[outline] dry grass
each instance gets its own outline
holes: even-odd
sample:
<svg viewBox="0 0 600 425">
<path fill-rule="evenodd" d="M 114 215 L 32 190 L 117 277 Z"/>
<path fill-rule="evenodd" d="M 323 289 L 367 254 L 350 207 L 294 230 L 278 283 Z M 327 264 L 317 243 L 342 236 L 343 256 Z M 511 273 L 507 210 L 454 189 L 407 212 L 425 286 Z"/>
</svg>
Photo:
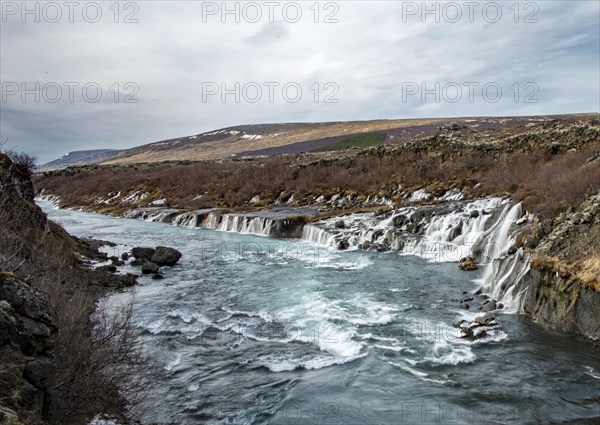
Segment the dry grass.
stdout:
<svg viewBox="0 0 600 425">
<path fill-rule="evenodd" d="M 600 294 L 600 256 L 596 255 L 584 261 L 581 265 L 580 269 L 577 274 L 577 278 L 582 284 L 585 287 L 591 288 Z"/>
<path fill-rule="evenodd" d="M 186 160 L 215 160 L 229 157 L 231 155 L 246 151 L 255 151 L 267 148 L 283 146 L 309 140 L 315 140 L 324 138 L 387 130 L 393 128 L 403 128 L 415 126 L 448 122 L 448 119 L 407 119 L 403 120 L 383 120 L 327 123 L 269 125 L 265 127 L 274 127 L 265 133 L 258 130 L 256 134 L 262 134 L 264 138 L 256 139 L 245 139 L 238 135 L 232 135 L 220 138 L 216 141 L 207 141 L 195 145 L 179 147 L 180 143 L 173 143 L 180 140 L 186 142 L 190 140 L 186 137 L 173 141 L 172 148 L 168 152 L 163 151 L 164 146 L 159 149 L 150 145 L 128 151 L 122 156 L 109 160 L 105 164 L 112 164 L 135 163 Z M 259 130 L 261 126 L 255 126 Z"/>
<path fill-rule="evenodd" d="M 336 193 L 355 195 L 358 202 L 371 195 L 386 196 L 400 205 L 403 199 L 396 191 L 399 185 L 406 191 L 424 187 L 433 194 L 440 194 L 449 188 L 458 187 L 469 197 L 511 194 L 514 201 L 522 202 L 529 211 L 549 217 L 578 205 L 589 194 L 600 189 L 600 167 L 595 163 L 587 163 L 588 159 L 600 152 L 600 141 L 591 141 L 574 152 L 522 151 L 494 152 L 480 151 L 475 147 L 465 148 L 456 152 L 410 151 L 397 152 L 392 150 L 380 152 L 313 155 L 291 155 L 239 161 L 233 160 L 190 163 L 149 164 L 114 167 L 87 167 L 49 173 L 36 179 L 37 189 L 45 189 L 62 197 L 66 206 L 89 206 L 96 200 L 118 192 L 124 197 L 135 190 L 151 194 L 146 201 L 167 197 L 167 206 L 184 209 L 248 207 L 247 201 L 258 194 L 262 195 L 258 207 L 268 207 L 277 199 L 287 199 L 291 194 L 295 194 L 295 205 L 308 205 L 321 195 L 328 199 Z M 93 206 L 94 211 L 117 214 L 144 204 L 125 205 L 116 203 Z"/>
</svg>

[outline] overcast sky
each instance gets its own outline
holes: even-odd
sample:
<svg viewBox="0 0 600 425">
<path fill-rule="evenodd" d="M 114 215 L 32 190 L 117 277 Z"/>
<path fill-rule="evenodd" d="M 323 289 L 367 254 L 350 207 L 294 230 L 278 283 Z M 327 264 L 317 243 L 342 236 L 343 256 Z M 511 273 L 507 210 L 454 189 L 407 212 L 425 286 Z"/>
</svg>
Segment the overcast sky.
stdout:
<svg viewBox="0 0 600 425">
<path fill-rule="evenodd" d="M 358 2 L 283 2 L 229 3 L 225 12 L 221 2 L 163 1 L 115 2 L 28 3 L 25 11 L 21 2 L 3 1 L 0 41 L 2 96 L 0 124 L 0 137 L 8 140 L 8 146 L 36 154 L 43 164 L 73 150 L 108 148 L 118 149 L 240 124 L 436 117 L 523 115 L 600 111 L 600 1 L 532 1 L 528 2 L 426 2 L 427 11 L 421 2 L 380 1 Z"/>
</svg>

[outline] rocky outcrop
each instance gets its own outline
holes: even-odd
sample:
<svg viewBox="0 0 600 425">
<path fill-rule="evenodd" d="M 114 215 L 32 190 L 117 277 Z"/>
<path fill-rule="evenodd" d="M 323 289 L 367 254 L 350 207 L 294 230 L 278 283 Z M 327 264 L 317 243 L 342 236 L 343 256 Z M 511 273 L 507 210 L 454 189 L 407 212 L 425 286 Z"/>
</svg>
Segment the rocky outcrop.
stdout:
<svg viewBox="0 0 600 425">
<path fill-rule="evenodd" d="M 520 245 L 532 254 L 531 268 L 517 284 L 517 291 L 525 293 L 521 302 L 521 311 L 528 315 L 545 328 L 578 336 L 584 339 L 600 343 L 600 193 L 588 198 L 577 211 L 573 210 L 545 222 L 535 220 L 525 236 L 521 238 Z"/>
<path fill-rule="evenodd" d="M 72 405 L 69 398 L 90 382 L 90 375 L 73 365 L 89 363 L 88 352 L 93 352 L 90 314 L 94 312 L 95 301 L 110 290 L 136 284 L 135 276 L 109 273 L 93 266 L 94 262 L 107 260 L 106 254 L 100 253 L 97 248 L 107 242 L 75 238 L 47 218 L 43 211 L 36 205 L 29 172 L 23 164 L 15 164 L 7 155 L 0 152 L 0 422 L 33 424 L 42 423 L 85 423 L 97 413 L 96 408 L 85 403 Z M 111 400 L 120 399 L 117 389 L 101 377 L 91 384 L 103 404 L 102 408 L 118 412 L 119 406 Z M 78 419 L 65 421 L 66 416 Z"/>
<path fill-rule="evenodd" d="M 473 271 L 478 269 L 477 263 L 470 257 L 466 257 L 461 259 L 458 265 L 458 268 L 465 271 Z"/>
<path fill-rule="evenodd" d="M 564 333 L 576 335 L 588 340 L 600 343 L 600 293 L 579 284 L 569 284 L 568 280 L 560 277 L 554 272 L 547 270 L 532 269 L 523 280 L 522 285 L 528 289 L 522 305 L 523 312 L 531 317 L 543 327 Z"/>
<path fill-rule="evenodd" d="M 21 280 L 11 272 L 0 272 L 0 357 L 3 361 L 0 370 L 0 400 L 14 399 L 12 407 L 18 410 L 32 412 L 35 417 L 41 418 L 49 395 L 47 390 L 54 377 L 53 348 L 53 336 L 57 330 L 54 324 L 54 314 L 46 297 Z"/>
</svg>

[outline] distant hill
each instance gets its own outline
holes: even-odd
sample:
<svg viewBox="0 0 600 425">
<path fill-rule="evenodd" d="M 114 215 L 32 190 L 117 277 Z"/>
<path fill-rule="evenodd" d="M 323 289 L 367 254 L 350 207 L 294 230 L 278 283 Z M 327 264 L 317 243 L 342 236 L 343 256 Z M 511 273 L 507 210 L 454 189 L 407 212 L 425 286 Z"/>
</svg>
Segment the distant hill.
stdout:
<svg viewBox="0 0 600 425">
<path fill-rule="evenodd" d="M 107 149 L 99 149 L 95 150 L 86 150 L 70 152 L 57 159 L 47 163 L 38 167 L 38 171 L 47 171 L 64 168 L 77 165 L 86 165 L 105 161 L 111 158 L 120 152 L 119 150 Z"/>
<path fill-rule="evenodd" d="M 346 149 L 353 146 L 364 146 L 366 140 L 370 144 L 395 144 L 399 145 L 411 140 L 433 136 L 443 127 L 457 125 L 477 134 L 480 139 L 499 137 L 524 132 L 532 125 L 556 120 L 571 121 L 589 118 L 598 114 L 572 114 L 568 115 L 524 117 L 474 117 L 360 121 L 320 123 L 295 123 L 242 125 L 215 130 L 203 133 L 164 140 L 129 149 L 117 150 L 100 150 L 72 152 L 41 167 L 40 171 L 62 168 L 74 165 L 84 165 L 96 163 L 112 164 L 143 163 L 190 160 L 217 160 L 235 157 L 254 156 L 264 156 Z"/>
<path fill-rule="evenodd" d="M 528 125 L 560 119 L 568 121 L 589 118 L 591 114 L 578 114 L 576 115 L 521 117 L 482 117 L 385 120 L 320 123 L 295 123 L 246 125 L 230 127 L 194 135 L 165 140 L 121 151 L 102 162 L 111 164 L 126 163 L 142 163 L 183 160 L 216 160 L 234 157 L 291 154 L 329 150 L 330 145 L 335 150 L 352 146 L 358 140 L 365 140 L 362 136 L 376 133 L 380 144 L 402 144 L 410 140 L 434 136 L 443 127 L 453 124 L 467 127 L 484 137 L 498 137 L 502 135 L 524 132 L 528 130 Z"/>
</svg>

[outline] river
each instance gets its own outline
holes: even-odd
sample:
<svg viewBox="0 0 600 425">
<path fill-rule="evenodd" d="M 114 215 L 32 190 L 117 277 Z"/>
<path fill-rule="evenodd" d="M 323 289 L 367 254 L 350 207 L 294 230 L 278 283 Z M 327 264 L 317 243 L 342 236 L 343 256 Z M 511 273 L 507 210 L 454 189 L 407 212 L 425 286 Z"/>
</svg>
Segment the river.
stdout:
<svg viewBox="0 0 600 425">
<path fill-rule="evenodd" d="M 144 423 L 177 424 L 341 424 L 491 424 L 598 423 L 600 415 L 600 358 L 598 348 L 550 333 L 518 314 L 496 314 L 499 325 L 484 338 L 472 342 L 459 338 L 452 324 L 461 319 L 473 319 L 478 313 L 459 309 L 453 300 L 474 293 L 481 270 L 471 274 L 458 270 L 455 263 L 441 263 L 399 253 L 343 252 L 299 240 L 284 240 L 119 218 L 54 208 L 49 202 L 38 201 L 51 218 L 74 235 L 109 240 L 119 245 L 106 252 L 117 255 L 136 246 L 172 246 L 184 254 L 178 265 L 165 269 L 163 281 L 144 276 L 134 289 L 112 295 L 111 301 L 125 300 L 135 294 L 135 322 L 143 336 L 145 351 L 153 362 L 147 373 L 150 397 L 138 408 Z M 139 273 L 139 268 L 124 266 L 122 272 Z"/>
</svg>

